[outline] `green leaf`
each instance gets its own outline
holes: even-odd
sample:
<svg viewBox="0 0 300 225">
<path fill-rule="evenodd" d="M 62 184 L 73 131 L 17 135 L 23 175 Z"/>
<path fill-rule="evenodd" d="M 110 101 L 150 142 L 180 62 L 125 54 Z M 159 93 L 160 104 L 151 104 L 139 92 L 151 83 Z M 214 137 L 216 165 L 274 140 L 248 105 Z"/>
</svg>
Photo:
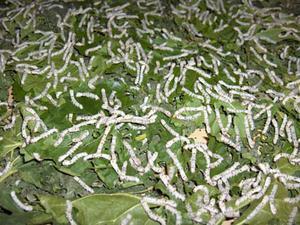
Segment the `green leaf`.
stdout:
<svg viewBox="0 0 300 225">
<path fill-rule="evenodd" d="M 140 198 L 135 196 L 123 193 L 125 194 L 100 194 L 92 195 L 78 199 L 73 202 L 74 211 L 78 211 L 77 212 L 74 218 L 79 224 L 83 225 L 87 224 L 92 225 L 97 225 L 101 224 L 110 225 L 115 225 L 120 224 L 122 220 L 130 213 L 132 217 L 132 222 L 135 224 L 157 224 L 157 223 L 150 221 L 147 215 L 144 211 L 140 203 Z"/>
<path fill-rule="evenodd" d="M 45 208 L 46 212 L 52 215 L 53 220 L 60 224 L 67 224 L 68 222 L 65 216 L 66 204 L 65 200 L 63 198 L 55 196 L 39 196 L 39 199 L 43 207 Z"/>
</svg>

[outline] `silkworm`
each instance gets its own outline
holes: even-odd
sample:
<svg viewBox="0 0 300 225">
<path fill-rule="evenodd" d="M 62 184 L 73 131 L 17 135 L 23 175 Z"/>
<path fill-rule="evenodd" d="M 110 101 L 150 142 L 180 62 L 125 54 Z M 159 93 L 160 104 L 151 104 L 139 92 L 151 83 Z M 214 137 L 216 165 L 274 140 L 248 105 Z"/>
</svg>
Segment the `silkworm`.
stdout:
<svg viewBox="0 0 300 225">
<path fill-rule="evenodd" d="M 28 144 L 31 138 L 29 135 L 27 135 L 26 129 L 27 125 L 30 120 L 35 120 L 35 117 L 31 116 L 26 116 L 23 121 L 21 129 L 21 133 L 23 138 L 24 138 L 26 143 Z"/>
<path fill-rule="evenodd" d="M 179 171 L 180 177 L 181 175 L 182 180 L 187 181 L 188 181 L 187 175 L 185 173 L 182 166 L 177 157 L 168 147 L 166 150 L 166 151 L 173 161 Z"/>
<path fill-rule="evenodd" d="M 150 218 L 155 221 L 159 222 L 162 225 L 166 225 L 166 223 L 165 219 L 164 219 L 161 217 L 152 212 L 150 208 L 147 203 L 148 202 L 145 202 L 142 198 L 141 200 L 141 204 L 143 208 L 149 217 Z"/>
<path fill-rule="evenodd" d="M 235 76 L 234 78 L 225 67 L 224 69 L 223 67 L 223 71 L 228 79 L 234 83 L 236 82 Z"/>
<path fill-rule="evenodd" d="M 267 119 L 264 127 L 262 133 L 265 134 L 266 134 L 270 125 L 272 119 L 271 115 L 272 117 L 271 111 L 269 110 L 267 110 Z"/>
<path fill-rule="evenodd" d="M 99 100 L 99 96 L 98 96 L 95 94 L 88 92 L 77 92 L 76 95 L 76 97 L 85 97 L 90 98 L 95 100 Z"/>
<path fill-rule="evenodd" d="M 240 151 L 240 146 L 239 145 L 235 143 L 224 135 L 221 135 L 221 141 L 230 146 L 234 148 L 238 151 Z"/>
<path fill-rule="evenodd" d="M 160 174 L 159 176 L 161 180 L 166 187 L 167 189 L 170 193 L 172 195 L 177 199 L 181 199 L 179 200 L 184 201 L 186 197 L 185 196 L 184 194 L 178 192 L 175 187 L 174 187 L 169 183 L 169 179 L 168 176 L 164 175 L 165 174 Z"/>
<path fill-rule="evenodd" d="M 20 201 L 15 192 L 16 191 L 12 191 L 10 194 L 11 197 L 18 207 L 19 207 L 25 211 L 32 211 L 33 209 L 33 207 L 27 204 L 24 204 L 24 203 Z"/>
<path fill-rule="evenodd" d="M 300 195 L 296 196 L 298 197 L 291 198 L 287 197 L 288 198 L 284 198 L 284 201 L 291 204 L 297 204 L 300 200 Z"/>
<path fill-rule="evenodd" d="M 38 95 L 33 98 L 32 101 L 35 101 L 40 99 L 47 95 L 48 92 L 51 86 L 51 83 L 48 82 L 45 87 L 43 91 Z"/>
<path fill-rule="evenodd" d="M 85 55 L 89 55 L 90 52 L 93 52 L 98 50 L 102 48 L 102 45 L 98 45 L 96 46 L 85 50 Z"/>
<path fill-rule="evenodd" d="M 43 133 L 38 136 L 31 138 L 30 143 L 35 143 L 42 139 L 46 138 L 51 135 L 59 131 L 55 128 L 53 128 Z"/>
<path fill-rule="evenodd" d="M 259 61 L 262 61 L 263 60 L 261 56 L 257 53 L 255 49 L 254 49 L 251 45 L 250 50 Z"/>
<path fill-rule="evenodd" d="M 211 75 L 200 68 L 198 68 L 187 65 L 187 66 L 184 67 L 187 69 L 192 70 L 196 72 L 206 78 L 211 78 Z"/>
<path fill-rule="evenodd" d="M 129 222 L 132 220 L 132 215 L 131 214 L 127 214 L 125 218 L 123 220 L 122 218 L 121 225 L 130 225 L 133 224 Z"/>
<path fill-rule="evenodd" d="M 71 100 L 71 101 L 73 104 L 75 106 L 82 110 L 83 109 L 83 105 L 79 103 L 76 99 L 74 95 L 74 90 L 71 89 L 69 92 Z"/>
<path fill-rule="evenodd" d="M 275 215 L 277 211 L 276 207 L 274 203 L 275 196 L 278 189 L 278 185 L 276 183 L 273 187 L 269 196 L 269 202 L 271 211 L 273 215 Z"/>
<path fill-rule="evenodd" d="M 14 113 L 11 118 L 11 119 L 10 123 L 6 124 L 3 128 L 4 128 L 4 130 L 12 129 L 14 126 L 16 122 L 16 117 Z"/>
<path fill-rule="evenodd" d="M 3 170 L 1 171 L 0 172 L 0 177 L 6 174 L 11 168 L 12 167 L 12 163 L 11 162 L 7 162 Z"/>
<path fill-rule="evenodd" d="M 181 225 L 182 223 L 182 218 L 181 213 L 177 210 L 175 210 L 177 209 L 168 205 L 165 206 L 166 210 L 170 211 L 174 216 L 175 214 L 176 219 L 175 224 L 177 225 Z"/>
<path fill-rule="evenodd" d="M 136 155 L 133 148 L 131 146 L 127 141 L 123 140 L 123 144 L 127 150 L 130 156 L 130 158 L 133 162 L 134 165 L 138 170 L 141 166 L 141 162 L 140 160 Z"/>
<path fill-rule="evenodd" d="M 72 139 L 72 142 L 79 142 L 83 140 L 89 136 L 89 131 L 87 130 L 85 130 L 80 136 Z"/>
<path fill-rule="evenodd" d="M 276 119 L 272 119 L 272 123 L 274 127 L 275 131 L 274 137 L 273 140 L 273 144 L 276 144 L 278 140 L 279 136 L 279 131 L 278 124 Z"/>
<path fill-rule="evenodd" d="M 82 142 L 78 142 L 70 148 L 65 154 L 61 155 L 58 159 L 59 162 L 62 162 L 63 161 L 77 150 L 82 144 Z"/>
<path fill-rule="evenodd" d="M 193 190 L 193 192 L 201 191 L 204 192 L 204 202 L 206 205 L 209 201 L 209 192 L 206 186 L 202 185 L 200 185 L 196 186 Z"/>
<path fill-rule="evenodd" d="M 269 196 L 264 196 L 264 198 L 262 200 L 257 206 L 246 218 L 244 222 L 246 222 L 250 221 L 253 217 L 257 215 L 262 208 L 267 204 L 269 200 Z"/>
<path fill-rule="evenodd" d="M 248 120 L 246 116 L 244 118 L 245 130 L 248 143 L 251 148 L 253 148 L 255 144 L 255 143 L 252 138 L 251 136 L 251 132 L 249 126 Z"/>
<path fill-rule="evenodd" d="M 86 191 L 90 193 L 94 193 L 94 190 L 83 181 L 78 177 L 76 176 L 74 177 L 73 177 L 76 182 L 78 182 L 79 185 L 83 187 Z"/>
<path fill-rule="evenodd" d="M 287 225 L 293 225 L 295 221 L 298 211 L 298 207 L 297 206 L 293 207 L 293 208 L 290 214 L 289 215 L 288 221 Z"/>
<path fill-rule="evenodd" d="M 227 174 L 230 173 L 236 169 L 240 164 L 239 162 L 235 162 L 232 166 L 221 173 L 217 175 L 215 175 L 212 179 L 212 180 L 217 181 L 219 179 L 220 179 Z"/>
<path fill-rule="evenodd" d="M 65 211 L 66 217 L 67 219 L 70 224 L 71 225 L 77 225 L 77 224 L 73 218 L 72 215 L 72 207 L 73 209 L 72 202 L 70 200 L 66 200 L 66 213 Z"/>
<path fill-rule="evenodd" d="M 277 68 L 277 64 L 273 63 L 267 59 L 267 55 L 265 54 L 264 53 L 263 58 L 267 64 L 273 67 Z"/>
</svg>

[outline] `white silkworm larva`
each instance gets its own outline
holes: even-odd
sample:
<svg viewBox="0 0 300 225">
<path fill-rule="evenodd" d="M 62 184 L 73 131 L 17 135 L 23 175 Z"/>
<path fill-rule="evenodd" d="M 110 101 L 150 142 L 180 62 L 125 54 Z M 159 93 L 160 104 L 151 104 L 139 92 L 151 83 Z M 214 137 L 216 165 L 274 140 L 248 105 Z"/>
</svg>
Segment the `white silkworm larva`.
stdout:
<svg viewBox="0 0 300 225">
<path fill-rule="evenodd" d="M 77 67 L 79 76 L 82 81 L 85 81 L 85 78 L 83 74 L 83 70 L 81 65 L 78 61 L 74 61 L 72 60 L 69 62 Z"/>
<path fill-rule="evenodd" d="M 259 61 L 260 61 L 264 60 L 262 58 L 252 46 L 251 45 L 250 50 Z"/>
<path fill-rule="evenodd" d="M 43 130 L 46 131 L 48 130 L 47 126 L 45 124 L 40 118 L 36 112 L 32 108 L 26 107 L 26 111 L 30 112 L 34 116 L 36 120 L 36 124 L 34 128 L 34 132 L 37 132 L 40 126 L 42 126 Z"/>
<path fill-rule="evenodd" d="M 295 221 L 295 219 L 297 215 L 298 211 L 298 207 L 297 206 L 293 207 L 293 208 L 289 216 L 287 225 L 293 225 Z"/>
<path fill-rule="evenodd" d="M 186 112 L 200 112 L 198 111 L 203 110 L 203 107 L 184 107 L 182 108 L 181 108 L 174 113 L 174 117 L 183 117 L 184 119 L 184 116 L 179 115 Z M 199 116 L 201 115 L 196 114 Z"/>
<path fill-rule="evenodd" d="M 95 100 L 99 100 L 99 96 L 98 96 L 95 94 L 87 92 L 77 92 L 76 95 L 76 97 L 85 97 L 90 98 Z"/>
<path fill-rule="evenodd" d="M 30 143 L 34 143 L 53 134 L 54 133 L 58 132 L 59 131 L 55 128 L 53 128 L 45 132 L 38 136 L 34 137 L 30 140 Z"/>
<path fill-rule="evenodd" d="M 70 90 L 69 93 L 70 93 L 71 101 L 73 104 L 75 106 L 82 110 L 83 109 L 83 105 L 78 102 L 75 98 L 74 94 L 74 90 Z"/>
<path fill-rule="evenodd" d="M 58 160 L 60 162 L 64 161 L 67 157 L 74 153 L 80 146 L 82 143 L 83 142 L 78 142 L 70 148 L 67 152 L 59 157 Z"/>
<path fill-rule="evenodd" d="M 7 163 L 2 171 L 0 171 L 0 177 L 6 174 L 10 169 L 12 165 L 12 163 L 11 162 L 7 162 Z"/>
<path fill-rule="evenodd" d="M 263 56 L 264 61 L 269 65 L 273 67 L 277 68 L 277 64 L 273 63 L 267 59 L 267 55 L 265 53 Z"/>
<path fill-rule="evenodd" d="M 221 137 L 221 141 L 236 149 L 238 151 L 240 151 L 240 147 L 239 145 L 235 143 L 227 137 L 226 136 L 222 134 Z"/>
<path fill-rule="evenodd" d="M 184 67 L 187 69 L 192 70 L 196 72 L 206 78 L 211 78 L 211 75 L 203 70 L 202 69 L 187 65 L 187 66 Z"/>
<path fill-rule="evenodd" d="M 132 182 L 140 182 L 139 178 L 137 177 L 125 175 L 126 173 L 127 166 L 127 162 L 126 160 L 123 164 L 122 169 L 120 176 L 120 179 L 123 180 L 129 181 Z"/>
<path fill-rule="evenodd" d="M 160 123 L 161 121 L 161 123 L 167 131 L 171 134 L 176 137 L 180 136 L 181 135 L 177 132 L 166 123 L 165 120 L 161 119 Z"/>
<path fill-rule="evenodd" d="M 23 138 L 24 138 L 26 143 L 29 143 L 30 139 L 30 136 L 27 135 L 26 130 L 27 125 L 30 120 L 35 120 L 35 117 L 31 116 L 26 116 L 23 121 L 21 129 L 21 133 Z"/>
<path fill-rule="evenodd" d="M 91 52 L 97 51 L 98 50 L 102 48 L 102 45 L 98 45 L 98 46 L 93 47 L 85 50 L 85 55 L 87 55 Z"/>
<path fill-rule="evenodd" d="M 245 99 L 254 100 L 257 98 L 253 95 L 245 92 L 243 92 L 234 90 L 230 90 L 229 93 L 233 95 L 238 95 Z"/>
<path fill-rule="evenodd" d="M 274 203 L 275 196 L 278 189 L 278 185 L 276 183 L 273 187 L 269 197 L 270 202 L 269 200 L 269 202 L 271 211 L 273 215 L 275 215 L 277 211 L 276 207 Z"/>
<path fill-rule="evenodd" d="M 88 86 L 90 89 L 94 89 L 97 87 L 94 86 L 96 82 L 100 77 L 101 76 L 97 75 L 96 76 L 89 80 L 88 82 Z"/>
<path fill-rule="evenodd" d="M 47 95 L 48 92 L 51 86 L 51 83 L 47 83 L 44 89 L 39 95 L 35 96 L 32 100 L 35 101 L 42 98 Z"/>
<path fill-rule="evenodd" d="M 142 198 L 141 200 L 141 204 L 145 211 L 149 217 L 150 218 L 153 220 L 158 222 L 162 225 L 166 225 L 166 223 L 165 219 L 164 219 L 161 217 L 152 212 L 150 208 L 147 203 L 148 202 L 145 202 Z"/>
<path fill-rule="evenodd" d="M 168 206 L 167 205 L 171 207 L 175 208 L 177 207 L 177 203 L 175 201 L 166 199 L 164 198 L 157 198 L 146 196 L 142 198 L 144 199 L 143 200 L 148 203 L 153 204 L 164 206 Z"/>
<path fill-rule="evenodd" d="M 281 137 L 284 137 L 285 135 L 284 131 L 285 129 L 286 123 L 287 125 L 288 118 L 286 114 L 284 114 L 283 120 L 279 130 L 279 133 Z"/>
<path fill-rule="evenodd" d="M 290 133 L 293 145 L 295 149 L 298 149 L 299 145 L 299 143 L 297 139 L 295 128 L 296 127 L 292 124 L 293 125 L 289 126 Z M 293 154 L 295 154 L 298 152 L 294 153 L 293 151 Z"/>
<path fill-rule="evenodd" d="M 267 113 L 267 119 L 264 127 L 262 133 L 265 134 L 266 134 L 268 130 L 271 123 L 272 117 L 271 118 L 272 114 L 270 110 L 268 110 Z"/>
<path fill-rule="evenodd" d="M 224 127 L 222 123 L 221 118 L 220 112 L 218 108 L 215 108 L 216 119 L 219 127 L 220 129 L 223 134 L 226 133 Z"/>
<path fill-rule="evenodd" d="M 254 123 L 253 116 L 252 112 L 250 108 L 248 108 L 248 114 L 247 112 L 246 116 L 249 122 L 250 128 L 252 131 L 255 129 L 255 124 Z"/>
<path fill-rule="evenodd" d="M 75 142 L 79 142 L 83 140 L 89 136 L 89 132 L 90 131 L 86 130 L 78 137 L 72 139 L 74 140 L 71 141 Z"/>
<path fill-rule="evenodd" d="M 90 193 L 94 193 L 94 190 L 83 181 L 78 177 L 76 176 L 75 175 L 74 180 L 78 182 L 80 186 L 82 186 L 86 191 Z"/>
<path fill-rule="evenodd" d="M 240 164 L 239 162 L 235 162 L 232 166 L 221 173 L 217 175 L 216 175 L 211 179 L 216 181 L 220 179 L 227 174 L 231 173 L 232 171 L 236 170 L 236 169 Z"/>
<path fill-rule="evenodd" d="M 235 76 L 234 78 L 225 67 L 224 69 L 223 67 L 223 71 L 228 79 L 234 83 L 236 82 Z"/>
<path fill-rule="evenodd" d="M 223 176 L 222 179 L 227 179 L 235 176 L 239 174 L 240 173 L 247 171 L 249 171 L 249 166 L 245 165 L 239 169 L 232 171 L 231 171 Z"/>
<path fill-rule="evenodd" d="M 35 152 L 31 155 L 35 158 L 33 159 L 36 159 L 38 161 L 42 161 L 42 159 L 39 153 Z"/>
<path fill-rule="evenodd" d="M 101 90 L 102 97 L 103 105 L 106 105 L 107 107 L 108 103 L 108 100 L 105 89 L 101 89 Z"/>
<path fill-rule="evenodd" d="M 272 119 L 272 123 L 274 127 L 275 131 L 274 138 L 273 139 L 273 143 L 276 144 L 278 140 L 279 136 L 279 132 L 278 123 L 276 119 Z"/>
<path fill-rule="evenodd" d="M 203 101 L 204 101 L 204 100 L 203 96 L 199 95 L 194 93 L 188 89 L 184 87 L 182 89 L 183 93 L 184 92 L 191 97 L 199 99 Z"/>
<path fill-rule="evenodd" d="M 131 225 L 133 224 L 129 222 L 132 220 L 132 215 L 130 214 L 126 214 L 128 215 L 124 218 L 122 220 L 120 225 Z"/>
<path fill-rule="evenodd" d="M 63 76 L 62 78 L 61 76 L 60 82 L 63 83 L 66 81 L 74 81 L 74 82 L 78 81 L 78 78 L 74 77 Z"/>
<path fill-rule="evenodd" d="M 196 159 L 197 153 L 197 149 L 193 148 L 192 151 L 192 153 L 190 161 L 190 167 L 191 173 L 195 173 L 196 165 Z"/>
<path fill-rule="evenodd" d="M 193 192 L 201 191 L 204 192 L 204 199 L 203 199 L 205 204 L 207 204 L 209 201 L 209 192 L 206 186 L 202 185 L 200 185 L 196 186 L 193 190 Z"/>
<path fill-rule="evenodd" d="M 183 57 L 185 57 L 189 55 L 189 53 L 185 53 L 187 52 L 177 55 L 167 56 L 163 57 L 163 61 L 167 61 L 172 60 L 179 59 Z"/>
<path fill-rule="evenodd" d="M 169 183 L 169 179 L 168 176 L 161 173 L 159 176 L 162 182 L 166 187 L 170 193 L 172 195 L 177 199 L 181 199 L 179 200 L 184 201 L 186 197 L 185 196 L 185 195 L 178 192 L 175 187 L 174 187 Z"/>
<path fill-rule="evenodd" d="M 14 113 L 11 118 L 11 119 L 10 123 L 9 123 L 4 126 L 4 130 L 6 130 L 10 129 L 14 127 L 16 121 L 16 117 Z"/>
<path fill-rule="evenodd" d="M 175 225 L 181 225 L 182 223 L 182 217 L 180 212 L 173 207 L 172 207 L 168 205 L 165 206 L 166 210 L 170 211 L 174 216 L 175 214 L 176 220 Z"/>
<path fill-rule="evenodd" d="M 269 200 L 269 196 L 264 196 L 263 200 L 259 203 L 255 209 L 247 216 L 244 222 L 249 221 L 256 215 L 257 215 L 262 208 L 267 204 Z"/>
<path fill-rule="evenodd" d="M 85 77 L 89 77 L 89 74 L 86 66 L 83 58 L 80 58 L 79 61 L 81 64 L 83 73 L 87 76 Z"/>
<path fill-rule="evenodd" d="M 46 96 L 51 103 L 56 107 L 58 107 L 58 102 L 49 94 L 46 95 Z"/>
<path fill-rule="evenodd" d="M 262 197 L 264 195 L 271 183 L 271 179 L 272 178 L 268 177 L 266 179 L 263 187 L 257 194 L 252 196 L 253 199 L 258 199 Z"/>
<path fill-rule="evenodd" d="M 288 121 L 285 128 L 288 140 L 290 143 L 294 140 L 292 140 L 291 128 L 290 128 L 293 122 L 291 121 L 293 120 L 288 120 Z"/>
<path fill-rule="evenodd" d="M 251 132 L 249 126 L 248 120 L 246 116 L 244 118 L 245 130 L 249 146 L 252 148 L 254 147 L 255 143 L 252 138 L 251 136 Z"/>
<path fill-rule="evenodd" d="M 136 155 L 134 151 L 134 150 L 129 143 L 124 140 L 123 139 L 123 143 L 128 152 L 130 156 L 130 157 L 134 163 L 135 165 L 135 166 L 139 167 L 141 166 L 141 162 L 139 158 Z"/>
<path fill-rule="evenodd" d="M 168 147 L 166 151 L 173 161 L 179 171 L 180 177 L 181 175 L 182 180 L 187 181 L 188 181 L 188 179 L 184 171 L 182 166 L 177 157 Z"/>
<path fill-rule="evenodd" d="M 152 155 L 151 156 L 151 152 L 148 151 L 147 153 L 148 157 L 148 163 L 151 169 L 156 173 L 160 173 L 162 172 L 162 168 L 154 165 L 154 162 L 158 155 L 158 153 L 156 152 Z"/>
<path fill-rule="evenodd" d="M 66 217 L 68 221 L 70 224 L 71 225 L 77 225 L 77 224 L 73 218 L 72 215 L 72 207 L 73 209 L 72 202 L 69 200 L 67 200 L 66 203 L 66 210 L 65 214 L 66 212 Z"/>
<path fill-rule="evenodd" d="M 225 128 L 224 129 L 226 130 L 224 130 L 226 134 L 228 132 L 232 124 L 233 118 L 232 119 L 232 115 L 229 114 L 227 117 L 227 124 Z"/>
<path fill-rule="evenodd" d="M 100 154 L 101 154 L 102 150 L 106 140 L 107 136 L 111 130 L 112 127 L 111 126 L 107 126 L 105 129 L 105 130 L 101 139 L 97 148 L 97 152 L 95 153 Z"/>
<path fill-rule="evenodd" d="M 273 104 L 268 105 L 270 106 L 265 107 L 255 115 L 254 116 L 255 121 L 257 119 L 264 113 L 268 110 L 270 110 L 273 106 Z"/>
<path fill-rule="evenodd" d="M 24 203 L 20 201 L 15 192 L 16 191 L 13 191 L 10 193 L 11 197 L 16 204 L 17 205 L 22 209 L 25 211 L 32 211 L 33 209 L 33 207 L 27 204 L 24 204 Z"/>
<path fill-rule="evenodd" d="M 284 201 L 291 204 L 297 204 L 300 200 L 300 195 L 296 196 L 298 197 L 290 198 L 285 198 Z"/>
<path fill-rule="evenodd" d="M 292 156 L 290 154 L 286 153 L 280 153 L 275 155 L 273 160 L 274 160 L 275 163 L 277 161 L 281 158 L 289 158 Z"/>
<path fill-rule="evenodd" d="M 211 128 L 209 122 L 209 118 L 207 110 L 203 110 L 204 116 L 204 120 L 205 126 L 207 133 L 210 133 L 211 132 Z"/>
<path fill-rule="evenodd" d="M 169 148 L 171 148 L 172 145 L 179 141 L 184 142 L 190 143 L 188 142 L 190 142 L 189 139 L 183 136 L 178 136 L 170 140 L 166 143 L 166 147 Z"/>
</svg>

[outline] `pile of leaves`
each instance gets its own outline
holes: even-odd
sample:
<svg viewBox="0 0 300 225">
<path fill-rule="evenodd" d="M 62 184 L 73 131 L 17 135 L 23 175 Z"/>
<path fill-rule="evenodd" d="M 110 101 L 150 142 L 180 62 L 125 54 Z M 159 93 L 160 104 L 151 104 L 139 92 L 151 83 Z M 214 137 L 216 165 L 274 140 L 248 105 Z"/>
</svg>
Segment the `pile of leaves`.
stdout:
<svg viewBox="0 0 300 225">
<path fill-rule="evenodd" d="M 300 130 L 300 65 L 299 30 L 300 18 L 283 12 L 280 7 L 261 8 L 249 1 L 198 0 L 180 1 L 147 0 L 57 1 L 40 0 L 34 1 L 9 0 L 0 4 L 0 219 L 0 225 L 43 224 L 79 224 L 83 225 L 106 224 L 221 224 L 225 221 L 235 224 L 300 224 L 299 208 L 300 194 L 299 144 Z"/>
</svg>

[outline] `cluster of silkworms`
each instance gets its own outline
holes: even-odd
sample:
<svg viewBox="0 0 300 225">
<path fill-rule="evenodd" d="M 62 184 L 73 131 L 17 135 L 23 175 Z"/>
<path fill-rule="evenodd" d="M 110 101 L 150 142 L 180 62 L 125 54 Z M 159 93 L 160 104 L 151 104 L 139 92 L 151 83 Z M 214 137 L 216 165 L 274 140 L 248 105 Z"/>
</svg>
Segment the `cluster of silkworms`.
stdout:
<svg viewBox="0 0 300 225">
<path fill-rule="evenodd" d="M 38 1 L 28 5 L 15 0 L 6 8 L 0 10 L 6 14 L 1 19 L 1 29 L 10 34 L 11 24 L 17 23 L 20 30 L 33 28 L 31 40 L 23 40 L 19 30 L 11 41 L 12 49 L 0 49 L 0 72 L 5 74 L 7 67 L 14 67 L 21 85 L 26 91 L 24 102 L 16 107 L 10 122 L 5 125 L 0 138 L 0 144 L 4 139 L 5 131 L 13 129 L 19 124 L 24 149 L 51 138 L 51 147 L 69 146 L 55 161 L 63 166 L 68 167 L 78 162 L 104 159 L 117 175 L 120 182 L 141 182 L 145 174 L 150 173 L 162 184 L 168 194 L 162 198 L 147 196 L 141 197 L 141 205 L 151 219 L 161 224 L 167 224 L 167 218 L 149 206 L 155 205 L 168 212 L 175 218 L 176 224 L 183 224 L 183 213 L 187 214 L 190 220 L 196 223 L 216 224 L 228 218 L 238 219 L 241 215 L 239 209 L 256 200 L 261 201 L 244 219 L 244 223 L 249 223 L 268 204 L 274 217 L 277 211 L 275 202 L 279 188 L 300 190 L 300 178 L 291 174 L 281 172 L 276 163 L 286 159 L 293 168 L 300 165 L 299 147 L 300 73 L 299 42 L 299 18 L 283 14 L 279 8 L 258 8 L 249 0 L 240 5 L 225 4 L 223 0 L 202 0 L 180 1 L 175 5 L 170 5 L 170 17 L 178 22 L 186 34 L 175 33 L 161 24 L 165 17 L 166 6 L 159 0 L 138 0 L 112 6 L 106 1 L 94 1 L 89 7 L 69 8 L 64 15 L 57 13 L 55 21 L 58 32 L 39 30 L 36 18 L 41 13 L 65 8 L 58 0 Z M 196 125 L 226 147 L 227 151 L 236 154 L 248 152 L 259 159 L 251 165 L 234 162 L 228 165 L 228 157 L 208 145 L 189 138 L 184 129 Z M 57 121 L 57 126 L 65 122 L 66 128 L 53 127 L 41 118 L 43 113 L 66 107 L 66 102 L 75 109 L 62 121 Z M 148 133 L 151 126 L 161 127 L 162 132 L 170 135 L 161 152 L 149 147 L 153 137 L 146 135 L 137 145 L 136 138 Z M 290 150 L 274 151 L 271 160 L 263 158 L 261 139 L 270 139 L 274 145 L 286 143 Z M 291 210 L 285 221 L 292 225 L 296 220 L 300 195 L 283 199 Z M 242 194 L 237 198 L 231 195 L 231 183 L 234 177 L 252 174 L 250 178 L 241 179 L 238 185 Z M 174 180 L 178 179 L 183 183 L 190 182 L 193 176 L 203 177 L 202 183 L 195 183 L 189 194 Z M 85 145 L 91 142 L 94 130 L 101 131 L 97 146 L 93 152 L 85 151 Z M 95 193 L 96 189 L 76 175 L 74 179 L 87 193 Z M 26 212 L 35 208 L 22 203 L 12 190 L 11 196 L 15 203 Z M 72 202 L 67 200 L 66 217 L 71 225 L 76 223 L 72 215 Z M 129 107 L 122 101 L 132 93 L 136 96 L 135 105 Z M 13 164 L 9 160 L 0 173 L 0 177 L 8 173 Z M 43 161 L 43 152 L 29 152 L 36 161 Z M 177 96 L 184 96 L 184 104 L 173 105 Z M 114 84 L 106 85 L 109 80 L 118 81 L 118 85 L 125 88 L 121 92 Z M 218 198 L 213 197 L 209 186 L 217 189 L 220 193 Z M 276 37 L 266 34 L 269 30 L 282 30 Z M 105 73 L 105 68 L 119 68 L 116 73 L 120 74 Z M 167 167 L 160 165 L 162 154 L 167 156 Z M 184 202 L 186 211 L 182 212 L 177 209 L 178 202 Z M 122 224 L 131 224 L 132 214 L 123 219 Z M 190 157 L 188 162 L 183 162 L 181 157 L 184 153 Z M 215 41 L 225 35 L 230 33 L 230 39 Z M 192 205 L 188 199 L 197 195 L 196 202 Z M 127 138 L 123 138 L 128 128 L 133 131 Z M 120 151 L 124 151 L 127 158 L 121 160 Z M 142 155 L 140 149 L 147 146 L 147 152 Z M 135 175 L 128 173 L 128 167 L 136 171 Z M 226 41 L 235 47 L 231 49 L 226 47 Z M 199 159 L 205 160 L 205 166 L 200 166 Z M 271 49 L 275 46 L 281 49 L 279 53 Z M 93 113 L 88 109 L 98 107 L 97 112 Z M 222 165 L 223 172 L 214 173 Z M 7 103 L 1 102 L 0 107 L 7 107 Z M 209 28 L 206 34 L 200 29 Z M 186 41 L 186 35 L 194 41 Z M 176 126 L 180 122 L 181 132 Z M 43 85 L 32 86 L 36 82 Z M 240 55 L 241 48 L 246 52 Z M 140 11 L 130 10 L 135 7 Z"/>
</svg>

